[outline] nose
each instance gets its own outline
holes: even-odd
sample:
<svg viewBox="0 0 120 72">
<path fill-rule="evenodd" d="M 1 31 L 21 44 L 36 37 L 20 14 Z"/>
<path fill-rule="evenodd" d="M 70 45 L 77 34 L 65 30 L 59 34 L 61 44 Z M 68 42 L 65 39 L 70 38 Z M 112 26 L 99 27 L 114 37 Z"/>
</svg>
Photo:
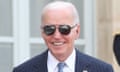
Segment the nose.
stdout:
<svg viewBox="0 0 120 72">
<path fill-rule="evenodd" d="M 53 35 L 54 38 L 57 39 L 61 38 L 61 32 L 60 34 L 59 29 L 56 29 L 56 30 Z"/>
</svg>

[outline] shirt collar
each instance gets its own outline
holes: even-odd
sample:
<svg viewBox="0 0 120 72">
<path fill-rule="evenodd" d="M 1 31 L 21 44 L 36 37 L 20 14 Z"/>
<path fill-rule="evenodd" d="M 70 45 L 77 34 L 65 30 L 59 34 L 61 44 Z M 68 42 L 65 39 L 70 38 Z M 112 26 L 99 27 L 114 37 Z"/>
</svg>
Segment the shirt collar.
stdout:
<svg viewBox="0 0 120 72">
<path fill-rule="evenodd" d="M 58 63 L 60 62 L 52 55 L 50 51 L 48 51 L 48 61 L 47 62 L 49 63 L 47 63 L 49 67 L 47 68 L 52 69 L 54 69 L 50 71 L 55 71 L 56 68 Z"/>
<path fill-rule="evenodd" d="M 65 61 L 66 66 L 73 72 L 74 72 L 75 68 L 75 61 L 76 57 L 75 59 L 76 55 L 76 52 L 74 48 L 72 53 Z M 47 68 L 52 69 L 54 69 L 50 71 L 52 71 L 56 70 L 57 66 L 57 65 L 59 62 L 52 54 L 49 50 L 48 53 L 48 59 L 47 63 L 49 67 Z"/>
<path fill-rule="evenodd" d="M 71 71 L 74 72 L 75 66 L 75 59 L 76 55 L 75 50 L 74 48 L 73 51 L 71 55 L 66 59 L 68 60 L 65 60 L 65 62 L 68 67 L 68 69 L 69 67 Z"/>
</svg>

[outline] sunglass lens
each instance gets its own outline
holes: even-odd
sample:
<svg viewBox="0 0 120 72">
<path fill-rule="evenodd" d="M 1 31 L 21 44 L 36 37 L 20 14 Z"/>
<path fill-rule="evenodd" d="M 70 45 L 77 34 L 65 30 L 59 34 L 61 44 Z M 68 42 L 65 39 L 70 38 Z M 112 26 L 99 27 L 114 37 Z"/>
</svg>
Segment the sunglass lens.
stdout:
<svg viewBox="0 0 120 72">
<path fill-rule="evenodd" d="M 59 27 L 59 32 L 60 30 L 61 34 L 68 35 L 70 33 L 70 29 L 71 29 L 69 25 L 62 25 Z"/>
<path fill-rule="evenodd" d="M 55 31 L 55 26 L 45 26 L 44 29 L 45 34 L 48 35 L 52 35 Z"/>
</svg>

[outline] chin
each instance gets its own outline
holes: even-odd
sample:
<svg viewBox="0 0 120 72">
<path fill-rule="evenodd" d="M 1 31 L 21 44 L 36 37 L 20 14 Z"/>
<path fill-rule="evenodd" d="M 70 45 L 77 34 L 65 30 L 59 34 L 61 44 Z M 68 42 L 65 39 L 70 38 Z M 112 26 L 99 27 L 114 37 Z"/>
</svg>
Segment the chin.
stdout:
<svg viewBox="0 0 120 72">
<path fill-rule="evenodd" d="M 67 53 L 63 50 L 54 50 L 53 53 L 56 54 L 62 54 Z"/>
</svg>

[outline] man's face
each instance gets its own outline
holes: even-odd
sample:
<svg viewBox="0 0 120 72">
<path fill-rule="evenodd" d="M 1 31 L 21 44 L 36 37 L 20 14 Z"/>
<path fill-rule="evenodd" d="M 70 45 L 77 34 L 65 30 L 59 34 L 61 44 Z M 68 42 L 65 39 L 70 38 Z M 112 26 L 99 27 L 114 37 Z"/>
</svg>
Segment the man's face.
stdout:
<svg viewBox="0 0 120 72">
<path fill-rule="evenodd" d="M 47 35 L 43 32 L 45 31 L 42 31 L 42 35 L 46 43 L 46 44 L 51 52 L 52 54 L 56 56 L 57 55 L 69 55 L 72 51 L 74 47 L 74 40 L 78 38 L 79 34 L 79 25 L 76 26 L 72 29 L 71 30 L 69 34 L 67 35 L 61 34 L 59 31 L 59 26 L 62 25 L 67 25 L 71 26 L 76 25 L 72 23 L 74 23 L 74 18 L 72 14 L 71 16 L 72 12 L 69 10 L 63 9 L 58 9 L 60 10 L 56 9 L 55 9 L 53 10 L 47 10 L 43 16 L 42 23 L 42 25 L 43 27 L 47 25 L 53 25 L 57 28 L 56 29 L 54 33 L 50 35 Z"/>
</svg>

